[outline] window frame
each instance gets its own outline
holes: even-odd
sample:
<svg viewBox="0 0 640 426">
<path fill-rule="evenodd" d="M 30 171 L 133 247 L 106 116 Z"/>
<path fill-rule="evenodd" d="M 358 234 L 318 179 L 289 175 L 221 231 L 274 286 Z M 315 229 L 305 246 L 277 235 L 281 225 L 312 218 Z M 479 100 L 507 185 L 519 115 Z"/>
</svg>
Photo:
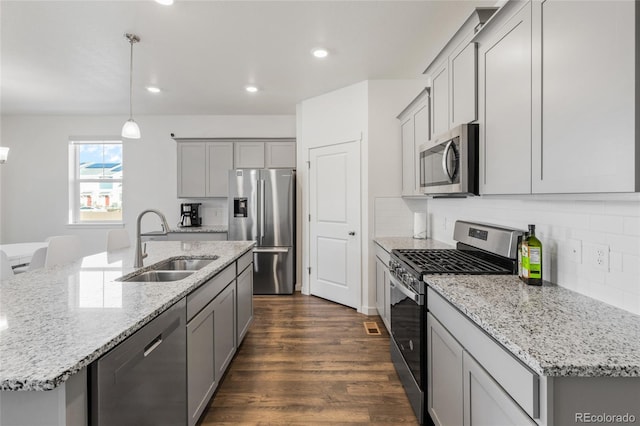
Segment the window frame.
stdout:
<svg viewBox="0 0 640 426">
<path fill-rule="evenodd" d="M 120 183 L 123 197 L 125 185 L 123 177 L 117 179 L 91 178 L 80 178 L 80 160 L 79 162 L 80 147 L 87 145 L 119 145 L 122 149 L 122 159 L 120 166 L 124 169 L 124 146 L 122 138 L 114 136 L 104 137 L 82 137 L 70 137 L 68 147 L 69 168 L 68 171 L 69 180 L 68 203 L 68 225 L 72 226 L 95 227 L 116 227 L 124 225 L 124 201 L 121 205 L 121 220 L 85 220 L 81 220 L 80 211 L 80 201 L 81 193 L 80 188 L 82 183 Z"/>
</svg>

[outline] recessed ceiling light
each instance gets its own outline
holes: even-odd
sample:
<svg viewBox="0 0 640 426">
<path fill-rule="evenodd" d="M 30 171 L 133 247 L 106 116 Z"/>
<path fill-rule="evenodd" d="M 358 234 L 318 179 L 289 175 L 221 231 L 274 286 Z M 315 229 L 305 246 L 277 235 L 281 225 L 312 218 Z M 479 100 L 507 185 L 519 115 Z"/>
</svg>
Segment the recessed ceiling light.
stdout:
<svg viewBox="0 0 640 426">
<path fill-rule="evenodd" d="M 317 58 L 323 58 L 327 57 L 329 53 L 326 49 L 322 48 L 316 48 L 312 50 L 312 52 L 313 56 Z"/>
<path fill-rule="evenodd" d="M 151 86 L 149 86 L 146 88 L 149 92 L 154 93 L 160 93 L 161 91 L 161 89 L 157 87 Z"/>
<path fill-rule="evenodd" d="M 255 86 L 253 86 L 249 85 L 251 86 L 246 86 L 245 89 L 247 92 L 254 93 L 258 91 L 258 88 Z"/>
<path fill-rule="evenodd" d="M 167 5 L 165 6 L 172 5 L 174 2 L 174 0 L 154 0 L 158 3 L 162 5 Z"/>
</svg>

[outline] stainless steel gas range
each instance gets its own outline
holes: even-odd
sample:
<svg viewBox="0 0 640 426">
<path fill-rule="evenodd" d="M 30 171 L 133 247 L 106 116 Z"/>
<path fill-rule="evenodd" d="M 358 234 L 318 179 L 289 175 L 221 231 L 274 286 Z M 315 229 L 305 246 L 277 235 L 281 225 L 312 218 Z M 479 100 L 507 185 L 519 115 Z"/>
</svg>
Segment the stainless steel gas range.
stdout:
<svg viewBox="0 0 640 426">
<path fill-rule="evenodd" d="M 432 424 L 426 408 L 427 370 L 427 354 L 426 327 L 427 313 L 426 288 L 430 274 L 480 274 L 484 275 L 517 273 L 517 245 L 524 231 L 485 224 L 457 221 L 454 230 L 454 239 L 457 243 L 455 249 L 400 249 L 392 250 L 390 263 L 391 289 L 391 354 L 392 360 L 416 415 L 421 424 Z"/>
</svg>

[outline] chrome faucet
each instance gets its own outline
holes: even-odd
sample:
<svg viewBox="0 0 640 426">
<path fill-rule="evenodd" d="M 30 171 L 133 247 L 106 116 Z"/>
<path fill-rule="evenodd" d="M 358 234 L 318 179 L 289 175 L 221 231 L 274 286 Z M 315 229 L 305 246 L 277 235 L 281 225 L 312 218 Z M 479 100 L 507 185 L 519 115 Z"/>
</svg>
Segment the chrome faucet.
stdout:
<svg viewBox="0 0 640 426">
<path fill-rule="evenodd" d="M 166 218 L 160 211 L 152 209 L 142 211 L 137 217 L 136 234 L 136 247 L 134 265 L 135 268 L 139 268 L 143 266 L 143 259 L 148 255 L 146 252 L 146 243 L 143 251 L 141 239 L 142 236 L 146 236 L 167 235 L 169 231 L 169 226 L 167 222 Z M 148 213 L 154 213 L 160 218 L 162 227 L 162 231 L 158 231 L 141 234 L 140 230 L 142 217 Z"/>
</svg>

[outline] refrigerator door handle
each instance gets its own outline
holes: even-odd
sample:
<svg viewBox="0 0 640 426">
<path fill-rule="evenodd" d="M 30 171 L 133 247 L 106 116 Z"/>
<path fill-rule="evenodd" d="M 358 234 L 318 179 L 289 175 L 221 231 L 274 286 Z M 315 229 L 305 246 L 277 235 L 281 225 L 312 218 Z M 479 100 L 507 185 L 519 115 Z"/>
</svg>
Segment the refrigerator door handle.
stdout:
<svg viewBox="0 0 640 426">
<path fill-rule="evenodd" d="M 287 248 L 276 247 L 274 248 L 255 248 L 253 249 L 253 253 L 286 253 L 290 250 Z"/>
<path fill-rule="evenodd" d="M 260 201 L 259 206 L 260 210 L 259 215 L 260 213 L 260 222 L 259 226 L 260 228 L 259 232 L 260 238 L 260 244 L 262 244 L 264 237 L 265 211 L 265 182 L 264 178 L 259 180 L 260 192 Z"/>
</svg>

